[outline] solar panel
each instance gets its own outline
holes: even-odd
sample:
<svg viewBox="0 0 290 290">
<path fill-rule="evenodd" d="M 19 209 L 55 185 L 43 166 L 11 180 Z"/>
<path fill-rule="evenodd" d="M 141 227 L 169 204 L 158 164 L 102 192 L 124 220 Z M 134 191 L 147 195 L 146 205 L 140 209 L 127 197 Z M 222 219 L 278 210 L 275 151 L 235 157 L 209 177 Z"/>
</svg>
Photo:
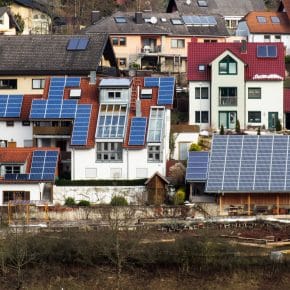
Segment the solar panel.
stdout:
<svg viewBox="0 0 290 290">
<path fill-rule="evenodd" d="M 71 141 L 71 145 L 85 145 L 87 144 L 87 140 L 89 125 L 91 110 L 92 105 L 88 105 L 82 104 L 83 105 L 78 105 L 75 118 L 74 123 Z"/>
<path fill-rule="evenodd" d="M 73 50 L 71 51 L 80 50 L 85 50 L 87 47 L 89 40 L 89 38 L 87 37 L 74 37 L 70 39 L 67 46 L 67 50 Z"/>
<path fill-rule="evenodd" d="M 116 23 L 127 23 L 127 21 L 125 17 L 121 16 L 116 16 L 118 17 L 114 17 Z"/>
<path fill-rule="evenodd" d="M 78 87 L 80 86 L 80 82 L 81 78 L 79 77 L 68 77 L 66 78 L 65 87 Z"/>
<path fill-rule="evenodd" d="M 23 95 L 0 95 L 0 117 L 4 117 L 2 118 L 9 117 L 13 117 L 17 118 L 20 117 L 21 110 L 23 99 Z"/>
<path fill-rule="evenodd" d="M 133 117 L 131 121 L 131 125 L 129 139 L 129 145 L 144 145 L 145 141 L 146 128 L 147 122 L 147 118 L 143 117 Z"/>
<path fill-rule="evenodd" d="M 81 38 L 80 38 L 78 43 L 77 50 L 85 50 L 87 47 L 89 40 L 89 38 L 87 37 L 83 37 Z"/>
<path fill-rule="evenodd" d="M 175 78 L 171 77 L 163 77 L 165 78 L 160 78 L 159 88 L 158 95 L 158 99 L 157 104 L 160 105 L 169 105 L 173 104 L 174 88 L 175 82 Z"/>
<path fill-rule="evenodd" d="M 159 84 L 159 78 L 151 77 L 145 77 L 144 80 L 144 86 L 147 87 L 152 87 L 157 86 L 158 88 Z"/>
<path fill-rule="evenodd" d="M 273 45 L 261 45 L 257 46 L 257 57 L 259 57 L 272 58 L 277 57 L 277 46 Z"/>
<path fill-rule="evenodd" d="M 267 192 L 271 191 L 276 192 L 283 192 L 289 190 L 290 184 L 288 181 L 290 173 L 289 142 L 289 136 L 246 136 L 214 136 L 209 167 L 206 191 L 211 192 Z"/>
<path fill-rule="evenodd" d="M 197 181 L 195 182 L 201 181 L 205 181 L 207 178 L 208 165 L 209 157 L 209 152 L 203 151 L 189 151 L 188 153 L 188 157 L 186 173 L 186 180 L 189 181 Z"/>
</svg>

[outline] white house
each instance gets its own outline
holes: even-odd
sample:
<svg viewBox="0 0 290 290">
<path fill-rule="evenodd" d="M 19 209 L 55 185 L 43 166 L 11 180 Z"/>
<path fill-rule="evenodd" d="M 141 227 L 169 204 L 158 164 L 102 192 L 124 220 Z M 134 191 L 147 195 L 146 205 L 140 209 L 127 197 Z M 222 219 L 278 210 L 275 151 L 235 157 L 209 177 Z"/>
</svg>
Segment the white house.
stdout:
<svg viewBox="0 0 290 290">
<path fill-rule="evenodd" d="M 290 54 L 290 26 L 288 14 L 285 12 L 276 12 L 270 11 L 264 12 L 252 11 L 247 14 L 239 23 L 237 28 L 236 35 L 245 37 L 250 42 L 266 42 L 264 43 L 273 42 L 282 42 L 286 48 L 286 54 Z"/>
<path fill-rule="evenodd" d="M 0 7 L 0 35 L 16 35 L 16 31 L 18 28 L 18 26 L 13 17 L 8 7 Z"/>
<path fill-rule="evenodd" d="M 188 48 L 188 72 L 190 105 L 189 112 L 189 123 L 193 125 L 200 125 L 201 129 L 211 128 L 218 129 L 222 125 L 227 129 L 234 129 L 238 119 L 242 129 L 252 126 L 256 127 L 263 126 L 268 129 L 275 129 L 277 120 L 283 123 L 283 81 L 285 72 L 284 57 L 284 48 L 282 43 L 248 43 L 244 41 L 240 43 L 198 43 L 193 39 Z"/>
</svg>

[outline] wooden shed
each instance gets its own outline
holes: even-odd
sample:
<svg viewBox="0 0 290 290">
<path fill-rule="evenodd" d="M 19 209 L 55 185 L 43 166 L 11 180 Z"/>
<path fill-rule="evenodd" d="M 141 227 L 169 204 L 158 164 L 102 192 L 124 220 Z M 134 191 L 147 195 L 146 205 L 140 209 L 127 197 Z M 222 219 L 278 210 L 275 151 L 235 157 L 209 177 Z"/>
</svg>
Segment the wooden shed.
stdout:
<svg viewBox="0 0 290 290">
<path fill-rule="evenodd" d="M 151 204 L 158 205 L 163 204 L 166 198 L 166 195 L 168 188 L 169 181 L 163 176 L 158 172 L 154 173 L 145 183 L 146 189 L 147 187 L 148 197 L 148 203 Z"/>
</svg>

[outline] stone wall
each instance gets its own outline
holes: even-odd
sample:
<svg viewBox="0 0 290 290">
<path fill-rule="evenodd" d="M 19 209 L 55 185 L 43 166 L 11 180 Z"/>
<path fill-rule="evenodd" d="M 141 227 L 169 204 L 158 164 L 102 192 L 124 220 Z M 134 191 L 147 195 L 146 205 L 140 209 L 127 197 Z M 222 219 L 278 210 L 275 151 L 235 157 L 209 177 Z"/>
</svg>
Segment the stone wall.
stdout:
<svg viewBox="0 0 290 290">
<path fill-rule="evenodd" d="M 145 186 L 53 186 L 53 204 L 64 204 L 66 198 L 70 197 L 74 198 L 76 202 L 83 200 L 87 200 L 95 204 L 109 204 L 113 196 L 117 195 L 125 197 L 129 204 L 144 204 L 147 200 L 147 194 Z"/>
</svg>

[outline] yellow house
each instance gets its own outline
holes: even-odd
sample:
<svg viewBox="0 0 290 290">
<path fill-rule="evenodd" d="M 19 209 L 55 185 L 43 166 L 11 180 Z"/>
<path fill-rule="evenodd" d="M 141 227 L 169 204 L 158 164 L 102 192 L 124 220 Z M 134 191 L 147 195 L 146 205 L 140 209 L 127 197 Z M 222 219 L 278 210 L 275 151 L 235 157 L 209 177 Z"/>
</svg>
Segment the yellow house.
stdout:
<svg viewBox="0 0 290 290">
<path fill-rule="evenodd" d="M 11 11 L 13 15 L 20 15 L 24 22 L 24 29 L 22 34 L 48 34 L 51 32 L 51 28 L 52 20 L 49 11 L 48 7 L 39 3 L 35 1 L 29 1 L 15 0 L 9 6 Z"/>
<path fill-rule="evenodd" d="M 88 34 L 100 32 L 106 32 L 110 35 L 120 69 L 127 70 L 131 68 L 154 71 L 164 73 L 169 73 L 176 76 L 178 81 L 185 80 L 185 76 L 187 64 L 187 45 L 191 40 L 192 36 L 196 37 L 201 41 L 224 41 L 228 34 L 224 21 L 219 15 L 211 16 L 201 19 L 204 21 L 209 19 L 213 22 L 200 23 L 200 25 L 194 25 L 190 22 L 193 16 L 182 16 L 178 13 L 129 12 L 120 12 L 102 19 L 95 11 L 92 19 L 95 22 L 84 31 Z"/>
</svg>

